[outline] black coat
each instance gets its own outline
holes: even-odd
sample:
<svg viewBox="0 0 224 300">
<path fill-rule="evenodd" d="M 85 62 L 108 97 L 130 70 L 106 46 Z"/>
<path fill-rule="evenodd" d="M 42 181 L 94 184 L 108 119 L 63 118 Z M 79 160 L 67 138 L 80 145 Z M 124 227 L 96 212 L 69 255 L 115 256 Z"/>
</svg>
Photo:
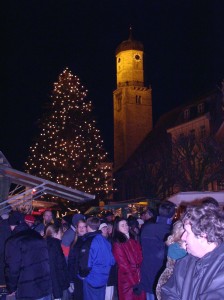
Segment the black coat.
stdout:
<svg viewBox="0 0 224 300">
<path fill-rule="evenodd" d="M 167 224 L 167 218 L 159 217 L 156 223 L 151 223 L 145 224 L 141 233 L 141 244 L 142 248 L 143 260 L 141 267 L 141 285 L 142 289 L 146 292 L 153 293 L 155 290 L 156 285 L 159 277 L 165 268 L 166 263 L 167 251 L 167 246 L 165 245 L 165 241 L 171 230 L 171 225 Z"/>
<path fill-rule="evenodd" d="M 46 241 L 36 232 L 32 230 L 24 223 L 22 223 L 13 230 L 13 235 L 7 240 L 5 248 L 5 258 L 6 268 L 5 266 L 6 283 L 9 293 L 16 292 L 16 299 L 27 300 L 34 300 L 52 294 L 50 272 L 49 259 Z"/>
<path fill-rule="evenodd" d="M 4 276 L 5 262 L 4 256 L 5 246 L 6 241 L 11 235 L 11 231 L 10 227 L 8 223 L 8 222 L 7 218 L 6 220 L 0 220 L 0 285 L 5 285 L 5 274 Z"/>
<path fill-rule="evenodd" d="M 69 279 L 67 266 L 65 258 L 62 250 L 60 241 L 57 239 L 52 237 L 48 237 L 46 238 L 49 255 L 50 266 L 52 285 L 53 293 L 53 297 L 56 298 L 62 298 L 63 292 L 65 290 L 69 287 Z"/>
<path fill-rule="evenodd" d="M 68 265 L 70 282 L 73 282 L 74 284 L 75 291 L 74 294 L 74 299 L 81 300 L 83 299 L 83 281 L 77 276 L 79 272 L 79 263 L 78 258 L 79 260 L 79 254 L 84 242 L 83 239 L 83 237 L 79 236 L 75 245 L 71 247 L 69 254 L 68 261 Z"/>
</svg>

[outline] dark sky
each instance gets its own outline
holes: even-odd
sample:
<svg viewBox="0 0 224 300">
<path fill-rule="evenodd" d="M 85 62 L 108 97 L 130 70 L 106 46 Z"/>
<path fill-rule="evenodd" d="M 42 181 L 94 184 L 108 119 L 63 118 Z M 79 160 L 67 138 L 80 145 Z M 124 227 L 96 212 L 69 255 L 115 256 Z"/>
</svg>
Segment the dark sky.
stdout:
<svg viewBox="0 0 224 300">
<path fill-rule="evenodd" d="M 147 85 L 151 84 L 153 89 L 153 106 L 154 122 L 162 114 L 201 92 L 211 88 L 224 77 L 224 0 L 163 0 L 104 0 L 36 1 L 28 0 L 12 1 L 8 0 L 1 9 L 2 15 L 1 38 L 1 48 L 3 52 L 1 56 L 1 96 L 0 119 L 1 123 L 0 138 L 0 148 L 13 167 L 22 170 L 33 138 L 38 134 L 37 121 L 42 115 L 49 100 L 49 96 L 60 73 L 67 67 L 78 77 L 89 92 L 87 97 L 93 102 L 95 115 L 107 150 L 112 158 L 113 150 L 113 123 L 112 92 L 116 88 L 115 49 L 124 40 L 128 39 L 130 23 L 132 25 L 134 38 L 143 42 L 145 49 L 145 77 Z"/>
</svg>

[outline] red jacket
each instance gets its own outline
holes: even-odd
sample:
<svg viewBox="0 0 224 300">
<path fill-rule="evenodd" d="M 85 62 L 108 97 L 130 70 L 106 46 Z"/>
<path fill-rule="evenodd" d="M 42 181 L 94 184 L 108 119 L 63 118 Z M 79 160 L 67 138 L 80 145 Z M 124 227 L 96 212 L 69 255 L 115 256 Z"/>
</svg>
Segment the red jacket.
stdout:
<svg viewBox="0 0 224 300">
<path fill-rule="evenodd" d="M 133 293 L 133 287 L 139 283 L 140 279 L 140 266 L 142 262 L 142 254 L 140 244 L 136 240 L 130 239 L 125 242 L 121 243 L 116 241 L 113 246 L 113 253 L 118 266 L 118 286 L 119 300 L 145 300 L 145 295 L 143 292 L 139 297 Z"/>
</svg>

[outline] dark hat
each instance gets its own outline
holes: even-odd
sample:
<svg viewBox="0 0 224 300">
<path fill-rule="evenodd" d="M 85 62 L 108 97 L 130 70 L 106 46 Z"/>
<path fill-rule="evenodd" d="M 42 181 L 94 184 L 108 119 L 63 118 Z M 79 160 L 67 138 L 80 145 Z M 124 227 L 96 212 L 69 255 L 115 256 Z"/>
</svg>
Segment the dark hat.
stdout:
<svg viewBox="0 0 224 300">
<path fill-rule="evenodd" d="M 85 220 L 85 216 L 81 214 L 75 214 L 72 219 L 72 225 L 75 226 L 76 226 L 79 221 L 81 220 Z"/>
<path fill-rule="evenodd" d="M 24 216 L 26 217 L 24 218 L 25 222 L 33 224 L 35 221 L 35 217 L 33 215 L 29 214 Z"/>
<path fill-rule="evenodd" d="M 111 211 L 107 211 L 104 215 L 104 217 L 114 216 L 112 215 L 114 215 Z"/>
</svg>

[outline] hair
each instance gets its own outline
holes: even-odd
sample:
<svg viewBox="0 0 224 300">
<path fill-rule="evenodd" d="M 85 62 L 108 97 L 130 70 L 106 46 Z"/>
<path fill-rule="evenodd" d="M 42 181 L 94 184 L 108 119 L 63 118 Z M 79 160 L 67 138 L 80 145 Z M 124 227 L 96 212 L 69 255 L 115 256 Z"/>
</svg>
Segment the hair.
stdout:
<svg viewBox="0 0 224 300">
<path fill-rule="evenodd" d="M 63 230 L 61 225 L 57 224 L 51 224 L 47 225 L 47 226 L 45 230 L 45 237 L 53 237 L 54 234 L 58 234 L 60 230 L 62 234 L 63 232 Z"/>
<path fill-rule="evenodd" d="M 219 204 L 217 200 L 212 197 L 205 197 L 203 198 L 202 199 L 202 204 L 205 209 L 210 209 L 219 210 Z"/>
<path fill-rule="evenodd" d="M 96 217 L 89 217 L 86 222 L 86 225 L 90 227 L 91 229 L 96 231 L 96 229 L 97 231 L 100 225 L 100 219 Z"/>
<path fill-rule="evenodd" d="M 184 231 L 183 222 L 180 220 L 176 221 L 173 225 L 173 227 L 171 235 L 168 236 L 166 243 L 167 246 L 171 245 L 173 243 L 179 243 L 181 246 L 181 237 Z"/>
<path fill-rule="evenodd" d="M 193 206 L 187 207 L 186 211 L 182 218 L 183 223 L 187 222 L 191 225 L 191 229 L 195 236 L 205 236 L 208 242 L 211 243 L 215 243 L 219 244 L 224 241 L 224 220 L 223 215 L 220 210 L 216 210 L 213 208 L 209 208 L 209 206 L 206 206 L 203 204 L 199 206 Z"/>
<path fill-rule="evenodd" d="M 122 221 L 126 221 L 128 225 L 128 223 L 127 220 L 124 218 L 119 217 L 118 219 L 117 217 L 114 223 L 112 235 L 112 241 L 114 242 L 123 243 L 127 241 L 128 239 L 126 235 L 124 233 L 120 232 L 119 227 L 119 223 Z M 131 234 L 130 237 L 132 237 Z"/>
<path fill-rule="evenodd" d="M 164 201 L 164 202 L 160 204 L 159 209 L 159 216 L 165 217 L 168 218 L 172 218 L 174 216 L 175 212 L 175 204 L 169 201 Z"/>
<path fill-rule="evenodd" d="M 76 229 L 74 240 L 71 245 L 71 248 L 73 248 L 77 242 L 78 238 L 77 229 L 79 224 L 82 223 L 86 224 L 86 221 L 82 219 L 80 219 L 77 223 L 75 227 Z"/>
</svg>

